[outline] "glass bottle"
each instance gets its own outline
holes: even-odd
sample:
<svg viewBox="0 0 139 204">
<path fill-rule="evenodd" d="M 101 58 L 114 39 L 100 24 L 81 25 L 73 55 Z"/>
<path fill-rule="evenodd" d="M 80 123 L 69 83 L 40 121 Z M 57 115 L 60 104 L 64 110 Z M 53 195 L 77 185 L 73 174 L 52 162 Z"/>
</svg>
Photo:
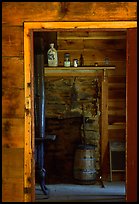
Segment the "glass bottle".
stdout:
<svg viewBox="0 0 139 204">
<path fill-rule="evenodd" d="M 82 53 L 80 56 L 80 65 L 81 67 L 84 66 L 84 61 Z"/>
<path fill-rule="evenodd" d="M 64 67 L 70 67 L 70 54 L 69 53 L 65 53 L 64 58 Z"/>
<path fill-rule="evenodd" d="M 109 58 L 107 57 L 105 57 L 104 61 L 105 59 L 105 65 L 108 66 L 109 64 Z"/>
<path fill-rule="evenodd" d="M 58 60 L 57 51 L 54 47 L 54 43 L 50 43 L 50 48 L 47 53 L 48 59 L 48 66 L 54 67 L 58 66 Z"/>
</svg>

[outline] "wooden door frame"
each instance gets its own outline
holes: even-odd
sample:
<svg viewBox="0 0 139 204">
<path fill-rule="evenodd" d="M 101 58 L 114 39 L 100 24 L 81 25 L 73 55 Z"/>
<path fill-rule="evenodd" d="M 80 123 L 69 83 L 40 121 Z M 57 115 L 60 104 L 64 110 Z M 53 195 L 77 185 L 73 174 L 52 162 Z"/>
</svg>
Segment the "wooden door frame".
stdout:
<svg viewBox="0 0 139 204">
<path fill-rule="evenodd" d="M 24 22 L 24 62 L 25 84 L 24 86 L 25 90 L 25 126 L 24 149 L 24 187 L 25 191 L 24 197 L 24 201 L 27 202 L 29 201 L 34 202 L 35 198 L 35 188 L 34 190 L 35 182 L 35 176 L 34 171 L 35 167 L 34 160 L 34 151 L 35 153 L 34 146 L 34 111 L 34 87 L 33 83 L 34 79 L 34 71 L 33 66 L 34 68 L 33 59 L 33 32 L 38 31 L 58 31 L 63 30 L 67 31 L 90 30 L 104 30 L 111 29 L 114 31 L 118 30 L 122 30 L 130 28 L 137 28 L 137 21 L 115 21 L 111 22 Z M 128 124 L 126 124 L 126 131 L 127 133 L 127 128 Z M 126 109 L 126 114 L 128 114 L 127 111 Z M 32 193 L 27 193 L 30 192 Z"/>
</svg>

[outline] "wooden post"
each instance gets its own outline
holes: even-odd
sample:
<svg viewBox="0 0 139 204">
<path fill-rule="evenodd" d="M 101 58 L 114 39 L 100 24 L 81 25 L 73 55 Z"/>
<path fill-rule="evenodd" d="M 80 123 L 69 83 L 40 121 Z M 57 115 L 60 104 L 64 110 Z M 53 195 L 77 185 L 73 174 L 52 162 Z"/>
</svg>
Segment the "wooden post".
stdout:
<svg viewBox="0 0 139 204">
<path fill-rule="evenodd" d="M 101 166 L 102 176 L 104 177 L 109 173 L 107 172 L 108 166 L 108 84 L 107 71 L 108 70 L 104 69 L 104 73 L 102 83 L 102 95 L 101 102 L 102 100 L 101 105 Z"/>
<path fill-rule="evenodd" d="M 126 66 L 127 70 L 126 75 L 126 109 L 127 113 L 126 118 L 127 125 L 126 126 L 126 202 L 136 202 L 137 200 L 137 29 L 129 29 L 127 32 L 127 62 Z"/>
<path fill-rule="evenodd" d="M 30 63 L 32 55 L 32 54 L 30 51 L 30 46 L 32 49 L 32 42 L 31 44 L 32 35 L 31 31 L 28 29 L 24 28 L 24 51 L 26 54 L 24 55 L 24 59 L 25 79 L 25 128 L 24 147 L 24 202 L 30 202 L 35 199 L 35 189 L 33 185 L 34 183 L 35 185 L 35 180 L 33 176 L 34 174 L 34 161 L 33 157 L 34 147 L 34 134 L 33 129 L 34 125 L 32 121 L 34 121 L 34 108 L 33 92 L 32 81 L 33 81 L 31 77 L 32 74 L 35 75 L 31 72 L 34 70 L 30 69 Z"/>
</svg>

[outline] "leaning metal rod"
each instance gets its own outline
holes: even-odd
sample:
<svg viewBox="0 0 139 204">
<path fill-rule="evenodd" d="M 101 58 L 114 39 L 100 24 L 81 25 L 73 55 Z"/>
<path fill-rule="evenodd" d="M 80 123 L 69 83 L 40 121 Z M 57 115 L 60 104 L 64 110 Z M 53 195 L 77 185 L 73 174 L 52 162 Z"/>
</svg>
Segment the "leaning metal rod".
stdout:
<svg viewBox="0 0 139 204">
<path fill-rule="evenodd" d="M 84 105 L 82 103 L 82 112 L 83 126 L 83 138 L 82 139 L 84 140 L 82 140 L 85 146 L 86 142 L 86 138 L 85 127 L 85 122 L 84 109 Z"/>
<path fill-rule="evenodd" d="M 48 196 L 48 190 L 46 186 L 45 185 L 45 181 L 46 171 L 44 168 L 44 142 L 43 138 L 45 137 L 45 102 L 44 83 L 44 56 L 42 53 L 39 53 L 35 54 L 35 61 L 34 65 L 35 69 L 34 71 L 35 75 L 35 117 L 36 115 L 35 120 L 35 140 L 38 151 L 37 152 L 37 163 L 36 161 L 37 168 L 36 172 L 38 176 L 40 186 L 44 194 Z M 41 141 L 38 143 L 36 139 L 39 138 L 40 138 Z"/>
</svg>

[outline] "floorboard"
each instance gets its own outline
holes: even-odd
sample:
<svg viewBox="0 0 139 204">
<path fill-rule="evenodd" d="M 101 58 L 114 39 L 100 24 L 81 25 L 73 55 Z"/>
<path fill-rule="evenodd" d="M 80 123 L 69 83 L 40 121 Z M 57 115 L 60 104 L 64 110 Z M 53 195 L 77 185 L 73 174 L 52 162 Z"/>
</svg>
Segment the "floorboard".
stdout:
<svg viewBox="0 0 139 204">
<path fill-rule="evenodd" d="M 97 184 L 93 185 L 87 185 L 67 184 L 51 184 L 47 185 L 47 187 L 49 190 L 49 196 L 47 199 L 46 197 L 43 193 L 39 185 L 36 185 L 36 202 L 125 202 L 125 182 L 104 182 L 104 184 L 105 188 L 102 188 L 101 185 Z"/>
</svg>

